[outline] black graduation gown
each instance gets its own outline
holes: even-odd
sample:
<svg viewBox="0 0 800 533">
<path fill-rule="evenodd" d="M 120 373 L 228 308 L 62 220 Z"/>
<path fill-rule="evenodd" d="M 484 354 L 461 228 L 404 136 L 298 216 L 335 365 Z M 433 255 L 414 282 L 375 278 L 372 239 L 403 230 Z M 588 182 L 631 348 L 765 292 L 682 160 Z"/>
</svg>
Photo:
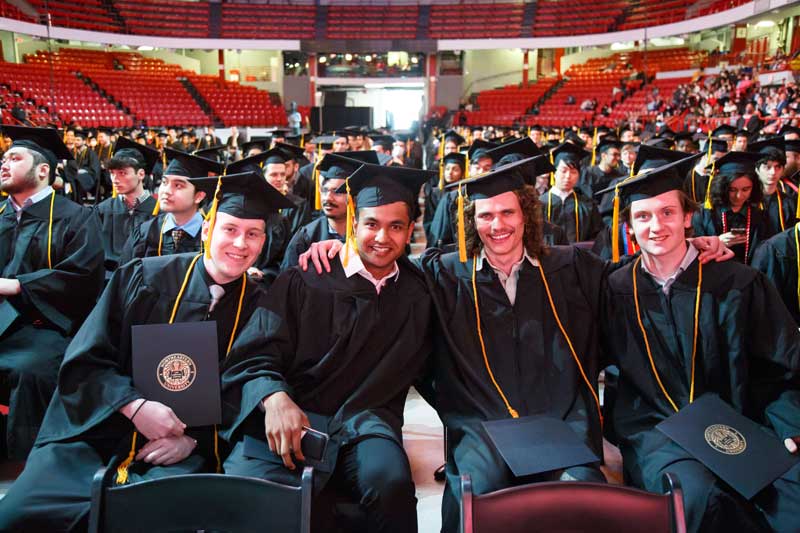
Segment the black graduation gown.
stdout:
<svg viewBox="0 0 800 533">
<path fill-rule="evenodd" d="M 261 252 L 254 266 L 262 272 L 263 276 L 261 282 L 267 287 L 272 283 L 281 271 L 280 266 L 286 250 L 292 236 L 291 229 L 291 222 L 284 216 L 279 213 L 272 213 L 266 221 L 266 239 Z"/>
<path fill-rule="evenodd" d="M 545 220 L 558 226 L 565 230 L 569 243 L 593 240 L 604 227 L 596 202 L 586 196 L 577 189 L 573 190 L 572 194 L 564 201 L 551 190 L 539 197 Z M 576 233 L 575 207 L 575 199 L 577 199 L 578 214 L 579 234 Z"/>
<path fill-rule="evenodd" d="M 96 153 L 87 146 L 84 146 L 83 150 L 79 153 L 74 153 L 74 159 L 66 161 L 64 168 L 65 179 L 71 186 L 73 190 L 71 196 L 74 201 L 81 202 L 86 199 L 87 193 L 94 193 L 98 180 L 101 175 L 101 171 L 100 162 Z"/>
<path fill-rule="evenodd" d="M 113 275 L 96 306 L 68 348 L 58 380 L 58 388 L 49 407 L 34 450 L 22 474 L 7 494 L 8 504 L 0 503 L 0 529 L 15 524 L 38 524 L 41 531 L 68 529 L 68 525 L 89 512 L 91 480 L 95 471 L 104 466 L 115 456 L 124 456 L 130 449 L 133 424 L 116 411 L 141 395 L 132 383 L 131 330 L 132 325 L 167 323 L 185 275 L 195 254 L 179 254 L 133 261 L 120 267 Z M 225 364 L 225 355 L 235 319 L 241 288 L 240 280 L 224 286 L 226 292 L 209 316 L 210 297 L 208 286 L 214 282 L 206 272 L 201 258 L 195 265 L 177 311 L 174 323 L 217 320 L 218 346 L 222 370 Z M 197 428 L 186 431 L 200 442 L 194 453 L 182 462 L 163 467 L 154 467 L 142 462 L 134 462 L 129 469 L 130 479 L 135 480 L 198 471 L 214 467 L 211 428 Z M 239 333 L 255 307 L 262 292 L 258 285 L 248 281 L 238 328 Z M 137 449 L 147 441 L 139 434 Z"/>
<path fill-rule="evenodd" d="M 789 229 L 774 236 L 763 243 L 756 251 L 753 258 L 752 267 L 764 273 L 778 290 L 787 308 L 792 314 L 795 321 L 800 325 L 800 301 L 798 297 L 798 276 L 797 259 L 798 255 L 796 239 L 796 225 L 792 225 Z"/>
<path fill-rule="evenodd" d="M 167 213 L 161 212 L 155 217 L 149 219 L 134 228 L 124 245 L 119 257 L 118 263 L 123 264 L 135 258 L 139 258 L 168 255 L 182 253 L 199 252 L 202 248 L 202 231 L 198 231 L 196 236 L 185 235 L 181 240 L 176 251 L 174 241 L 170 231 L 161 236 L 161 230 Z M 159 255 L 159 242 L 161 237 L 161 248 Z"/>
<path fill-rule="evenodd" d="M 105 260 L 105 266 L 107 278 L 116 269 L 119 263 L 120 255 L 127 240 L 131 233 L 143 223 L 153 217 L 152 212 L 157 201 L 149 194 L 145 200 L 138 204 L 130 211 L 121 197 L 107 199 L 97 205 L 95 209 L 100 219 Z"/>
<path fill-rule="evenodd" d="M 612 234 L 612 227 L 606 226 L 596 237 L 591 251 L 605 261 L 611 261 L 613 249 Z M 638 246 L 628 234 L 627 223 L 621 222 L 619 226 L 619 247 L 620 257 L 633 256 L 639 250 Z"/>
<path fill-rule="evenodd" d="M 97 217 L 91 210 L 58 195 L 54 198 L 51 249 L 52 268 L 48 268 L 48 229 L 51 197 L 49 196 L 24 209 L 18 224 L 10 199 L 2 203 L 0 219 L 0 277 L 17 279 L 21 285 L 22 293 L 6 299 L 6 304 L 20 314 L 5 331 L 0 333 L 0 372 L 10 390 L 10 412 L 7 431 L 9 455 L 23 460 L 32 446 L 56 383 L 58 367 L 70 338 L 81 325 L 102 289 L 103 277 L 103 253 L 97 237 L 100 230 Z"/>
<path fill-rule="evenodd" d="M 459 262 L 457 253 L 445 254 L 429 249 L 420 259 L 439 319 L 434 334 L 434 357 L 431 374 L 433 384 L 431 401 L 447 429 L 449 452 L 443 508 L 444 531 L 454 531 L 457 523 L 461 473 L 470 473 L 477 494 L 505 488 L 517 482 L 482 428 L 480 421 L 510 418 L 510 414 L 492 382 L 485 365 L 478 337 L 471 279 L 473 260 Z M 522 416 L 545 413 L 566 421 L 598 455 L 602 458 L 602 434 L 598 411 L 589 388 L 583 380 L 550 308 L 539 270 L 526 260 L 520 270 L 515 304 L 513 308 L 495 272 L 486 262 L 476 274 L 483 337 L 492 371 L 510 404 Z M 592 254 L 575 247 L 552 247 L 541 262 L 561 321 L 569 336 L 593 389 L 597 391 L 599 332 L 596 318 L 599 314 L 605 274 L 605 265 Z"/>
<path fill-rule="evenodd" d="M 770 234 L 773 235 L 781 232 L 792 226 L 796 222 L 797 198 L 782 192 L 780 185 L 773 194 L 768 196 L 764 196 L 760 205 L 766 216 L 769 227 Z"/>
<path fill-rule="evenodd" d="M 294 203 L 296 207 L 282 210 L 281 214 L 288 219 L 290 226 L 290 234 L 293 235 L 303 226 L 307 224 L 311 221 L 311 205 L 303 198 L 292 193 L 286 195 L 288 199 Z"/>
<path fill-rule="evenodd" d="M 693 172 L 691 169 L 687 174 L 683 188 L 687 195 L 696 202 L 702 205 L 705 199 L 708 186 L 708 182 L 709 176 L 701 174 L 695 170 L 693 176 Z"/>
<path fill-rule="evenodd" d="M 401 429 L 405 399 L 410 386 L 421 372 L 430 348 L 431 304 L 421 273 L 403 256 L 398 260 L 399 274 L 396 280 L 389 280 L 378 295 L 371 282 L 357 274 L 347 278 L 339 260 L 332 262 L 332 272 L 322 276 L 295 268 L 283 272 L 275 281 L 235 343 L 223 379 L 223 437 L 234 443 L 246 433 L 264 441 L 264 418 L 259 406 L 262 398 L 279 391 L 286 392 L 300 408 L 309 413 L 314 428 L 328 434 L 330 439 L 324 461 L 315 465 L 315 490 L 320 490 L 335 467 L 339 449 L 369 437 L 387 438 L 402 447 Z M 281 458 L 274 454 L 273 462 L 283 470 Z"/>
<path fill-rule="evenodd" d="M 737 410 L 782 438 L 800 435 L 800 333 L 774 287 L 757 271 L 732 261 L 703 265 L 702 287 L 695 371 L 695 398 L 707 392 L 716 393 Z M 603 327 L 607 353 L 613 356 L 621 372 L 613 416 L 627 475 L 635 485 L 655 492 L 660 490 L 662 472 L 676 472 L 683 487 L 689 531 L 752 531 L 753 525 L 763 520 L 749 503 L 720 482 L 686 452 L 653 427 L 674 412 L 655 380 L 638 323 L 632 285 L 632 263 L 609 275 L 608 298 Z M 696 259 L 676 280 L 667 297 L 653 279 L 638 266 L 636 272 L 642 318 L 656 365 L 665 388 L 679 407 L 687 405 L 689 396 L 695 303 L 699 266 Z M 771 507 L 767 517 L 778 531 L 796 530 L 800 474 L 800 468 L 793 468 L 770 489 L 761 492 L 750 502 L 760 507 Z M 788 486 L 793 486 L 795 495 L 790 520 L 781 523 L 787 516 L 784 500 L 779 503 L 775 496 Z"/>
<path fill-rule="evenodd" d="M 751 205 L 737 213 L 726 207 L 709 209 L 701 209 L 693 214 L 692 221 L 692 227 L 694 231 L 694 236 L 717 236 L 723 233 L 722 217 L 724 212 L 727 222 L 728 232 L 732 228 L 747 228 L 747 210 L 750 209 L 750 233 L 749 246 L 739 244 L 731 247 L 737 261 L 748 264 L 752 261 L 753 255 L 760 244 L 772 235 L 768 222 L 762 210 L 756 206 Z"/>
<path fill-rule="evenodd" d="M 423 222 L 423 228 L 426 235 L 428 235 L 430 231 L 430 227 L 433 221 L 434 216 L 441 199 L 445 192 L 439 189 L 438 184 L 438 176 L 436 178 L 428 181 L 423 185 L 423 189 L 425 200 L 424 199 Z"/>
<path fill-rule="evenodd" d="M 292 194 L 305 199 L 309 204 L 309 206 L 313 207 L 315 199 L 315 184 L 313 178 L 313 173 L 314 165 L 305 165 L 298 170 L 292 190 Z"/>
<path fill-rule="evenodd" d="M 602 171 L 598 165 L 584 167 L 581 173 L 578 187 L 583 191 L 585 195 L 591 198 L 596 193 L 609 186 L 613 179 L 621 176 L 620 171 L 614 170 L 608 173 Z"/>
<path fill-rule="evenodd" d="M 300 255 L 309 249 L 311 243 L 335 239 L 344 242 L 344 236 L 331 232 L 328 220 L 325 216 L 319 216 L 316 219 L 302 227 L 299 231 L 294 234 L 289 243 L 284 254 L 280 269 L 284 271 L 290 268 L 298 265 Z"/>
</svg>

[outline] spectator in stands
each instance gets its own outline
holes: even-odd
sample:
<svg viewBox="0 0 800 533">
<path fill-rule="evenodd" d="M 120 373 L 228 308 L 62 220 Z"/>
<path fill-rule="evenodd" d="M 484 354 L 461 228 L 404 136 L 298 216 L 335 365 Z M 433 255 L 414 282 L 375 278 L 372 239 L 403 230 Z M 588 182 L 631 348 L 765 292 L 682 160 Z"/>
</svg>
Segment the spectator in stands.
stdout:
<svg viewBox="0 0 800 533">
<path fill-rule="evenodd" d="M 8 196 L 0 208 L 0 330 L 0 375 L 10 391 L 6 439 L 9 457 L 23 461 L 32 448 L 48 404 L 55 389 L 59 366 L 69 341 L 81 325 L 102 288 L 103 272 L 103 254 L 99 239 L 100 227 L 95 213 L 55 193 L 51 185 L 55 179 L 58 161 L 72 157 L 55 129 L 3 126 L 3 133 L 13 141 L 2 158 L 0 190 Z"/>
<path fill-rule="evenodd" d="M 753 253 L 760 243 L 772 235 L 767 216 L 760 207 L 762 199 L 762 191 L 754 166 L 761 156 L 748 152 L 730 152 L 716 162 L 717 172 L 713 178 L 710 190 L 710 208 L 701 210 L 693 215 L 692 224 L 695 235 L 702 236 L 718 235 L 721 241 L 729 248 L 734 251 L 737 261 L 747 264 L 752 260 Z"/>
<path fill-rule="evenodd" d="M 247 267 L 254 262 L 264 241 L 264 220 L 279 207 L 286 205 L 283 196 L 269 190 L 259 174 L 223 179 L 222 192 L 212 233 L 209 222 L 203 223 L 203 237 L 210 253 L 206 256 L 183 254 L 134 261 L 117 269 L 93 311 L 71 343 L 61 370 L 59 387 L 49 407 L 46 423 L 23 472 L 0 503 L 0 531 L 85 531 L 88 526 L 93 476 L 114 457 L 117 485 L 180 474 L 215 470 L 224 458 L 224 447 L 216 448 L 214 427 L 188 428 L 167 405 L 144 397 L 132 383 L 132 325 L 216 321 L 219 360 L 224 369 L 227 351 L 253 311 L 263 292 L 243 275 Z M 221 298 L 213 288 L 223 289 Z M 210 179 L 212 190 L 218 180 Z M 242 257 L 232 261 L 230 254 Z M 72 298 L 84 302 L 88 298 Z"/>
<path fill-rule="evenodd" d="M 206 176 L 210 173 L 218 175 L 222 173 L 222 166 L 217 162 L 169 149 L 165 149 L 170 161 L 164 172 L 158 192 L 158 205 L 160 212 L 157 217 L 150 219 L 133 229 L 120 255 L 119 264 L 124 264 L 135 258 L 158 256 L 199 251 L 202 245 L 201 236 L 203 217 L 198 211 L 204 200 L 214 192 L 216 184 L 207 189 L 204 182 L 190 181 L 188 178 Z M 199 188 L 197 183 L 203 184 Z"/>
<path fill-rule="evenodd" d="M 734 135 L 733 140 L 731 146 L 731 151 L 746 151 L 748 147 L 748 142 L 751 134 L 745 130 L 737 130 Z"/>
<path fill-rule="evenodd" d="M 73 130 L 72 139 L 72 146 L 68 146 L 72 153 L 73 159 L 66 162 L 64 167 L 65 171 L 65 178 L 72 190 L 71 198 L 79 204 L 92 199 L 97 183 L 101 175 L 100 162 L 95 152 L 88 147 L 85 141 L 87 133 L 77 130 Z"/>
<path fill-rule="evenodd" d="M 622 176 L 629 176 L 633 164 L 636 159 L 638 145 L 631 142 L 626 142 L 620 146 L 620 166 L 619 171 Z"/>
<path fill-rule="evenodd" d="M 350 191 L 355 197 L 357 250 L 348 245 L 328 276 L 322 277 L 293 268 L 281 274 L 235 343 L 223 381 L 224 405 L 235 406 L 222 436 L 232 439 L 233 449 L 225 464 L 225 472 L 297 484 L 302 470 L 294 462 L 304 460 L 299 440 L 305 427 L 312 427 L 331 436 L 326 455 L 320 462 L 325 466 L 316 470 L 312 519 L 314 531 L 328 531 L 334 523 L 329 502 L 337 487 L 345 486 L 366 514 L 366 532 L 413 532 L 417 530 L 416 502 L 409 464 L 401 440 L 403 406 L 409 387 L 421 373 L 430 349 L 431 304 L 425 284 L 404 254 L 413 231 L 412 213 L 422 184 L 432 173 L 367 164 L 349 178 Z M 268 460 L 245 456 L 243 434 L 263 442 L 266 433 L 268 447 L 273 453 Z"/>
<path fill-rule="evenodd" d="M 287 122 L 292 136 L 297 136 L 301 134 L 302 117 L 297 108 L 297 102 L 292 101 L 290 105 L 290 109 L 287 115 Z"/>
<path fill-rule="evenodd" d="M 763 426 L 763 430 L 784 440 L 787 449 L 796 454 L 800 431 L 797 415 L 800 398 L 796 383 L 800 377 L 800 333 L 774 288 L 760 274 L 731 262 L 700 265 L 695 259 L 696 252 L 685 243 L 694 205 L 681 191 L 682 177 L 674 169 L 661 167 L 621 191 L 631 235 L 641 247 L 641 257 L 609 275 L 607 305 L 602 313 L 605 350 L 622 371 L 613 415 L 627 476 L 636 487 L 659 492 L 664 472 L 674 473 L 681 481 L 688 532 L 789 530 L 796 529 L 800 497 L 800 467 L 794 467 L 748 501 L 696 458 L 655 427 L 706 393 L 716 393 L 737 411 Z"/>
</svg>

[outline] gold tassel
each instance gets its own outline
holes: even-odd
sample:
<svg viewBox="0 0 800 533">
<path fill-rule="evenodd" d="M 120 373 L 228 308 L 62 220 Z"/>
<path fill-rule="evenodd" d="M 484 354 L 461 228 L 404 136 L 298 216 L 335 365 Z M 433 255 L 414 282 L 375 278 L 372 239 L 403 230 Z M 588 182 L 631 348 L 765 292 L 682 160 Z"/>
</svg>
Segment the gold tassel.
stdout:
<svg viewBox="0 0 800 533">
<path fill-rule="evenodd" d="M 445 138 L 443 133 L 440 139 L 438 150 L 439 164 L 439 180 L 438 187 L 440 191 L 444 189 L 444 163 L 443 159 L 444 155 L 444 146 Z"/>
<path fill-rule="evenodd" d="M 350 192 L 349 177 L 345 181 L 347 197 L 347 203 L 346 214 L 347 218 L 346 222 L 345 253 L 342 262 L 343 266 L 346 268 L 348 264 L 351 245 L 355 245 L 355 239 L 353 223 L 355 215 L 355 208 L 353 199 Z"/>
<path fill-rule="evenodd" d="M 118 196 L 118 192 L 115 186 L 112 183 L 112 198 L 117 198 Z"/>
<path fill-rule="evenodd" d="M 222 183 L 221 176 L 219 176 L 209 212 L 206 218 L 209 220 L 208 237 L 205 247 L 205 255 L 209 260 L 211 257 L 211 242 L 216 219 L 218 199 Z"/>
<path fill-rule="evenodd" d="M 321 161 L 321 157 L 319 154 L 314 164 L 312 175 L 312 180 L 315 185 L 315 210 L 320 210 L 321 208 L 320 173 L 318 167 Z"/>
<path fill-rule="evenodd" d="M 691 178 L 691 186 L 692 198 L 694 202 L 697 202 L 696 193 L 695 179 L 696 171 L 696 167 L 692 167 Z"/>
<path fill-rule="evenodd" d="M 597 127 L 594 128 L 593 138 L 592 157 L 591 162 L 591 166 L 595 166 L 596 162 L 596 158 L 597 138 Z"/>
<path fill-rule="evenodd" d="M 612 227 L 612 262 L 616 263 L 620 260 L 619 237 L 619 224 L 620 208 L 619 185 L 615 189 L 615 194 L 613 202 Z"/>
<path fill-rule="evenodd" d="M 555 176 L 553 171 L 551 171 L 550 174 L 550 188 L 554 187 L 555 183 Z M 555 166 L 554 165 L 554 158 L 552 150 L 551 149 L 549 157 L 551 165 Z"/>
<path fill-rule="evenodd" d="M 305 143 L 304 138 L 304 133 L 301 133 L 301 137 L 300 142 L 299 144 L 300 148 L 304 148 Z"/>
<path fill-rule="evenodd" d="M 528 126 L 527 129 L 527 136 L 530 137 L 531 133 L 531 126 Z"/>
<path fill-rule="evenodd" d="M 465 236 L 465 225 L 464 202 L 464 196 L 461 184 L 459 184 L 457 202 L 457 234 L 459 258 L 460 262 L 465 263 L 467 260 L 467 256 Z"/>
<path fill-rule="evenodd" d="M 800 219 L 800 198 L 799 198 L 797 203 L 796 214 L 796 219 Z M 799 274 L 800 276 L 800 273 Z"/>
<path fill-rule="evenodd" d="M 465 156 L 465 163 L 464 178 L 462 179 L 465 179 L 469 178 L 470 174 L 470 161 L 469 156 L 467 153 Z"/>
<path fill-rule="evenodd" d="M 160 208 L 160 204 L 157 198 L 156 199 L 155 205 L 154 207 L 151 214 L 152 216 L 156 216 L 159 214 Z"/>
<path fill-rule="evenodd" d="M 123 485 L 127 483 L 128 479 L 128 469 L 135 456 L 136 450 L 137 432 L 133 431 L 131 448 L 129 453 L 125 460 L 118 466 L 116 482 L 117 485 Z"/>
<path fill-rule="evenodd" d="M 712 206 L 710 198 L 710 191 L 712 183 L 714 177 L 715 167 L 715 161 L 712 165 L 707 186 L 705 199 L 704 204 L 704 209 L 712 209 Z"/>
</svg>

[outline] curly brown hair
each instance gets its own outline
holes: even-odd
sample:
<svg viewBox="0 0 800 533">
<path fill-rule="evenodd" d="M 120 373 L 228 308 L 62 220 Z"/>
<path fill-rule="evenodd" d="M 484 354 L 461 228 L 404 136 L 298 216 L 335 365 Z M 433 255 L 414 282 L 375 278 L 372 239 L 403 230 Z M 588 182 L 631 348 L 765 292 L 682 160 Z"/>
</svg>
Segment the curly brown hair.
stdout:
<svg viewBox="0 0 800 533">
<path fill-rule="evenodd" d="M 542 207 L 535 188 L 530 185 L 526 185 L 522 188 L 514 191 L 519 201 L 523 215 L 525 228 L 523 238 L 523 243 L 529 256 L 536 258 L 543 257 L 548 251 L 543 239 L 543 228 Z M 467 201 L 464 208 L 465 232 L 466 249 L 468 257 L 476 256 L 480 254 L 482 244 L 475 224 L 475 206 L 473 201 Z"/>
</svg>

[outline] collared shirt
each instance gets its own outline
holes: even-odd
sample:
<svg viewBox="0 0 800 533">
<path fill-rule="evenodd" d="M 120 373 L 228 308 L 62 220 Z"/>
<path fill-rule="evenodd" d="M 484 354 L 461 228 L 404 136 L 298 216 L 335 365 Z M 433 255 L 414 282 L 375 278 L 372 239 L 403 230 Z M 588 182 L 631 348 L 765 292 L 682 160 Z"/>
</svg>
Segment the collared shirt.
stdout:
<svg viewBox="0 0 800 533">
<path fill-rule="evenodd" d="M 133 205 L 129 206 L 124 196 L 120 195 L 119 198 L 127 210 L 131 212 L 138 206 L 148 199 L 149 194 L 146 190 L 141 195 L 135 199 Z"/>
<path fill-rule="evenodd" d="M 682 261 L 678 267 L 670 276 L 663 280 L 653 273 L 649 271 L 644 260 L 641 263 L 642 269 L 653 278 L 654 281 L 660 285 L 664 294 L 668 296 L 672 284 L 676 281 L 677 277 L 685 271 L 697 257 L 699 254 L 698 250 L 690 244 L 687 247 L 687 251 Z"/>
<path fill-rule="evenodd" d="M 165 234 L 175 229 L 181 229 L 187 233 L 194 239 L 202 228 L 203 219 L 202 215 L 197 211 L 192 218 L 186 223 L 181 226 L 178 226 L 171 212 L 166 214 L 167 219 L 163 225 L 162 234 Z"/>
<path fill-rule="evenodd" d="M 385 276 L 379 279 L 374 277 L 364 266 L 362 261 L 357 251 L 350 247 L 348 264 L 344 268 L 344 253 L 348 246 L 347 244 L 341 248 L 339 254 L 346 277 L 349 278 L 355 274 L 359 275 L 371 282 L 379 295 L 382 289 L 391 278 L 395 282 L 399 276 L 399 268 L 395 260 L 392 272 Z"/>
<path fill-rule="evenodd" d="M 557 195 L 562 201 L 563 202 L 570 196 L 574 193 L 573 192 L 572 190 L 568 192 L 563 191 L 555 187 L 554 186 L 551 190 L 553 194 Z"/>
<path fill-rule="evenodd" d="M 476 261 L 476 270 L 481 271 L 484 259 L 496 273 L 507 296 L 512 307 L 515 302 L 520 269 L 521 269 L 523 262 L 527 259 L 530 264 L 535 267 L 539 266 L 538 260 L 529 256 L 524 249 L 523 255 L 518 262 L 513 265 L 509 274 L 507 276 L 504 272 L 493 265 L 485 253 L 485 249 L 482 248 L 479 256 Z"/>
<path fill-rule="evenodd" d="M 14 201 L 13 196 L 9 195 L 9 200 L 16 215 L 17 221 L 19 221 L 21 217 L 23 209 L 36 203 L 46 198 L 53 193 L 53 189 L 51 186 L 47 186 L 46 188 L 31 196 L 25 200 L 21 206 L 20 206 Z"/>
</svg>

